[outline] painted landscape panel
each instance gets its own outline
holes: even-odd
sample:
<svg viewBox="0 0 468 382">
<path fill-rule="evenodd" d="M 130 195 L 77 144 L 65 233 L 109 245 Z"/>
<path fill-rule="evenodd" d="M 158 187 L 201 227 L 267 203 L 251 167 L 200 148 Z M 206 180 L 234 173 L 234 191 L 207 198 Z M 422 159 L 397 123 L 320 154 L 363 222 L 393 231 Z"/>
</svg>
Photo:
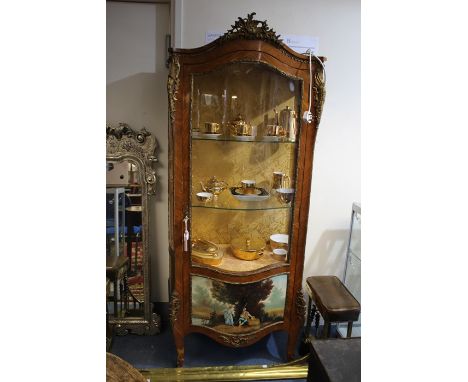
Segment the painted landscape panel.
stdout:
<svg viewBox="0 0 468 382">
<path fill-rule="evenodd" d="M 192 276 L 192 306 L 191 319 L 192 325 L 205 326 L 224 333 L 239 334 L 255 331 L 266 325 L 283 320 L 287 285 L 287 274 L 279 275 L 256 282 L 241 284 L 228 283 L 199 276 Z"/>
</svg>

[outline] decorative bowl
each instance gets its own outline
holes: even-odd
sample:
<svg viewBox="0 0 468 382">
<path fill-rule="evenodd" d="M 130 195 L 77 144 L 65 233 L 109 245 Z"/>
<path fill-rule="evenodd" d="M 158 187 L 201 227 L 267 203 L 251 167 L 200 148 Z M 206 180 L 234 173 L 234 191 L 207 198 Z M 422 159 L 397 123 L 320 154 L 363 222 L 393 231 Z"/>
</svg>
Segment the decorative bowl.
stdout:
<svg viewBox="0 0 468 382">
<path fill-rule="evenodd" d="M 295 189 L 291 188 L 280 188 L 276 189 L 277 194 L 280 201 L 286 204 L 290 203 L 293 199 L 294 197 Z"/>
<path fill-rule="evenodd" d="M 288 239 L 289 239 L 288 235 L 284 234 L 274 234 L 270 236 L 270 245 L 272 249 L 273 250 L 281 248 L 283 249 L 287 249 L 288 247 Z"/>
<path fill-rule="evenodd" d="M 242 187 L 230 187 L 231 193 L 236 199 L 240 201 L 251 202 L 267 200 L 271 196 L 265 189 L 256 187 L 249 189 L 246 193 L 246 189 Z"/>
<path fill-rule="evenodd" d="M 219 247 L 215 244 L 209 241 L 200 239 L 195 239 L 192 243 L 192 260 L 197 263 L 208 265 L 218 265 L 222 262 L 223 256 L 223 252 L 219 250 Z"/>
<path fill-rule="evenodd" d="M 258 259 L 262 256 L 265 246 L 265 241 L 261 239 L 242 239 L 239 238 L 232 240 L 231 245 L 232 251 L 235 257 L 240 259 L 249 261 Z"/>
<path fill-rule="evenodd" d="M 277 248 L 272 251 L 272 257 L 277 260 L 281 261 L 285 261 L 287 256 L 288 251 L 286 249 L 282 248 Z"/>
<path fill-rule="evenodd" d="M 211 201 L 213 197 L 213 194 L 208 192 L 198 192 L 196 195 L 198 201 L 205 202 Z"/>
</svg>

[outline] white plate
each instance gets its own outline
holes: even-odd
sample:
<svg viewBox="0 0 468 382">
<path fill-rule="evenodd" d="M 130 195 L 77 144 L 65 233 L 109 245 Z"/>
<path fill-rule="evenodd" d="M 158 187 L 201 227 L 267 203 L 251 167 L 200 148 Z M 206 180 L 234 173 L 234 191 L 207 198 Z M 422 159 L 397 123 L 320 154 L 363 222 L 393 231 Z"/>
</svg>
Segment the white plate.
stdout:
<svg viewBox="0 0 468 382">
<path fill-rule="evenodd" d="M 255 136 L 235 136 L 234 134 L 233 138 L 234 140 L 243 141 L 253 141 L 255 140 Z"/>
<path fill-rule="evenodd" d="M 242 187 L 230 187 L 231 195 L 240 201 L 250 202 L 267 200 L 270 196 L 270 194 L 264 189 L 260 188 L 256 188 L 257 192 L 257 194 L 243 194 L 235 190 L 242 190 Z"/>
<path fill-rule="evenodd" d="M 285 234 L 273 234 L 270 236 L 270 240 L 272 240 L 278 243 L 284 244 L 288 244 L 289 238 L 289 236 Z"/>
<path fill-rule="evenodd" d="M 263 136 L 262 141 L 269 142 L 278 142 L 280 141 L 280 137 L 276 136 Z"/>
<path fill-rule="evenodd" d="M 241 201 L 261 201 L 266 200 L 271 196 L 269 195 L 231 195 L 234 197 L 238 200 Z"/>
<path fill-rule="evenodd" d="M 217 139 L 223 134 L 221 133 L 204 133 L 200 136 L 203 138 L 208 139 Z"/>
</svg>

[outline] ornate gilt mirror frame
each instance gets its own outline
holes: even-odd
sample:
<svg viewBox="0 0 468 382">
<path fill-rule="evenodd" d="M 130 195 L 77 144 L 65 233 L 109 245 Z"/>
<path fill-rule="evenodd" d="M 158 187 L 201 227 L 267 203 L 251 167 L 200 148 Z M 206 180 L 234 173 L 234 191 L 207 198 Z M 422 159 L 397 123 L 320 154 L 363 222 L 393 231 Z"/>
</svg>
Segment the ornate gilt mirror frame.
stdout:
<svg viewBox="0 0 468 382">
<path fill-rule="evenodd" d="M 150 257 L 148 247 L 149 220 L 148 201 L 148 196 L 156 194 L 156 182 L 157 178 L 153 165 L 157 160 L 155 153 L 158 146 L 157 142 L 154 136 L 143 128 L 139 131 L 135 131 L 127 124 L 121 123 L 116 127 L 106 126 L 106 160 L 118 162 L 127 161 L 137 166 L 140 174 L 142 217 L 142 232 L 143 262 L 144 288 L 144 313 L 142 317 L 109 318 L 109 324 L 113 327 L 114 331 L 117 335 L 125 335 L 130 332 L 136 334 L 152 335 L 160 332 L 160 317 L 155 313 L 153 313 L 153 305 L 150 300 L 150 286 L 151 282 L 150 271 Z"/>
</svg>

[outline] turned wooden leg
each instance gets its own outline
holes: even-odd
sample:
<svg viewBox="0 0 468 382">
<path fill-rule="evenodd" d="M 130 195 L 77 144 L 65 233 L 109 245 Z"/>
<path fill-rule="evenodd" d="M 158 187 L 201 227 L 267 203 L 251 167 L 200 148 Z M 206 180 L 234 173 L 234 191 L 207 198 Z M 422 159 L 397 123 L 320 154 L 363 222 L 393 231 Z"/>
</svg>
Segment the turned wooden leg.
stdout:
<svg viewBox="0 0 468 382">
<path fill-rule="evenodd" d="M 308 336 L 310 335 L 310 331 L 313 318 L 317 309 L 316 310 L 316 305 L 311 303 L 311 299 L 309 298 L 307 314 L 307 319 L 305 331 L 305 335 Z M 311 306 L 312 304 L 312 308 Z"/>
<path fill-rule="evenodd" d="M 320 320 L 320 313 L 317 311 L 316 310 L 315 317 L 315 337 L 318 338 L 319 338 L 318 336 L 318 332 Z"/>
<path fill-rule="evenodd" d="M 315 304 L 311 304 L 311 298 L 309 298 L 307 313 L 307 320 L 302 339 L 299 349 L 299 354 L 302 355 L 308 354 L 310 350 L 311 336 L 311 327 L 313 319 L 317 309 Z"/>
<path fill-rule="evenodd" d="M 324 324 L 323 338 L 327 338 L 329 335 L 331 324 L 329 321 L 325 321 Z"/>
<path fill-rule="evenodd" d="M 347 327 L 347 336 L 348 338 L 351 337 L 353 325 L 353 321 L 349 321 Z"/>
<path fill-rule="evenodd" d="M 307 320 L 299 350 L 299 354 L 302 355 L 308 354 L 310 350 L 310 344 L 312 339 L 311 330 L 312 323 L 315 315 L 317 311 L 316 305 L 311 303 L 313 299 L 309 298 L 307 313 Z"/>
</svg>

